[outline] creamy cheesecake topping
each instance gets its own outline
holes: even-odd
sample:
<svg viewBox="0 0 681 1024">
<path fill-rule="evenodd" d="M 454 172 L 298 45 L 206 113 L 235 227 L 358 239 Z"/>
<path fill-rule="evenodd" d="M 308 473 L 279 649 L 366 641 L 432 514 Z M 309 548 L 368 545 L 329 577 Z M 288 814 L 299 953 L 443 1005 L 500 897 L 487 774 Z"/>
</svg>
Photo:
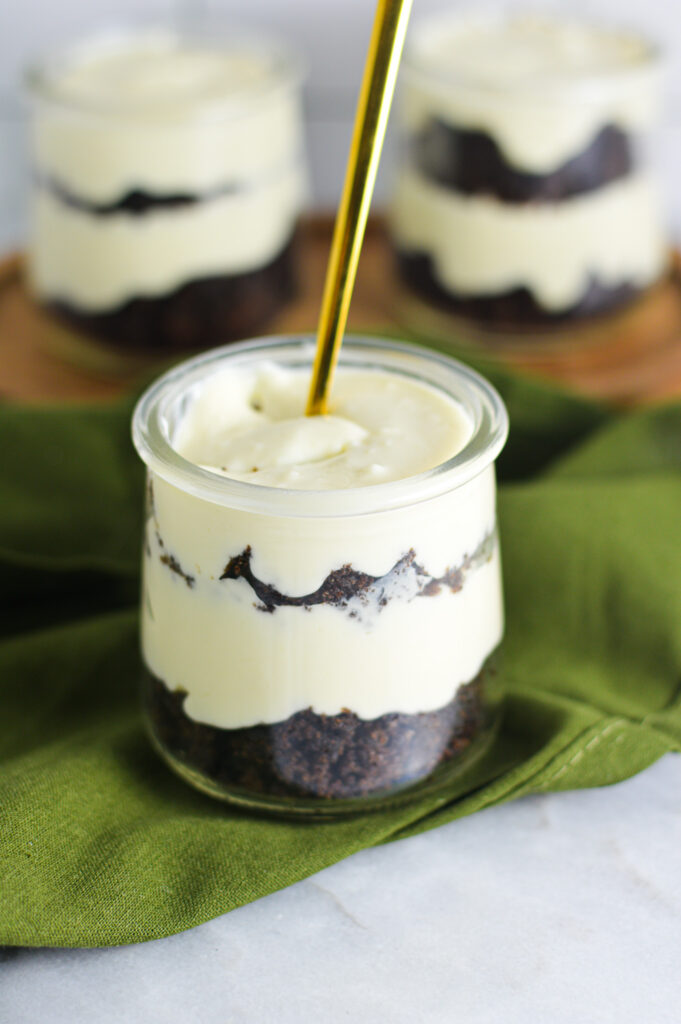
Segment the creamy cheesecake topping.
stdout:
<svg viewBox="0 0 681 1024">
<path fill-rule="evenodd" d="M 342 369 L 337 374 L 328 416 L 306 417 L 304 411 L 310 376 L 309 369 L 293 370 L 264 363 L 252 367 L 224 369 L 205 382 L 194 396 L 173 439 L 173 447 L 188 460 L 240 480 L 268 486 L 316 490 L 339 489 L 388 482 L 416 475 L 447 461 L 464 447 L 474 429 L 469 417 L 458 403 L 433 387 L 396 374 Z"/>
<path fill-rule="evenodd" d="M 148 115 L 177 117 L 204 112 L 206 105 L 239 101 L 265 90 L 273 77 L 273 61 L 263 54 L 251 50 L 180 40 L 171 32 L 153 30 L 133 37 L 112 35 L 75 51 L 73 58 L 54 74 L 53 95 L 59 100 L 93 109 L 124 113 L 129 116 Z"/>
<path fill-rule="evenodd" d="M 434 71 L 447 72 L 478 86 L 534 86 L 538 80 L 563 86 L 572 79 L 582 80 L 586 76 L 599 76 L 639 69 L 650 60 L 651 46 L 637 34 L 572 19 L 556 19 L 535 14 L 517 14 L 509 17 L 477 17 L 453 19 L 439 34 L 433 32 L 422 44 Z"/>
</svg>

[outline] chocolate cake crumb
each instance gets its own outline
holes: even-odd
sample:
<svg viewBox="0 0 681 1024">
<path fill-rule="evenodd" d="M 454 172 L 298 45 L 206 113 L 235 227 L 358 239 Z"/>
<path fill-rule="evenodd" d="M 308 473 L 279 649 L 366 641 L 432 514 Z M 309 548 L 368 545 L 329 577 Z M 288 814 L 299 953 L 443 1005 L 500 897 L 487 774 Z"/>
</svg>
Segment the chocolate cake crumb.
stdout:
<svg viewBox="0 0 681 1024">
<path fill-rule="evenodd" d="M 291 597 L 283 594 L 274 587 L 259 580 L 253 573 L 251 567 L 252 548 L 249 544 L 242 553 L 230 559 L 219 580 L 243 578 L 247 581 L 260 601 L 259 609 L 271 613 L 279 606 L 309 607 L 324 603 L 343 606 L 353 597 L 367 589 L 376 578 L 352 569 L 350 565 L 345 565 L 329 574 L 321 585 L 315 592 L 299 597 Z"/>
<path fill-rule="evenodd" d="M 586 148 L 549 173 L 539 174 L 518 170 L 509 163 L 494 138 L 482 131 L 456 127 L 433 117 L 411 143 L 416 165 L 427 178 L 464 195 L 491 195 L 506 203 L 557 202 L 593 191 L 627 176 L 632 172 L 634 162 L 630 135 L 613 125 L 606 125 L 600 129 Z"/>
<path fill-rule="evenodd" d="M 36 184 L 54 195 L 66 206 L 100 218 L 123 213 L 136 217 L 143 216 L 151 211 L 175 209 L 190 206 L 195 206 L 203 202 L 234 194 L 239 190 L 237 184 L 231 184 L 199 193 L 183 192 L 159 194 L 149 192 L 143 189 L 132 189 L 119 198 L 109 202 L 95 202 L 75 194 L 56 179 L 48 176 L 36 175 Z"/>
<path fill-rule="evenodd" d="M 161 563 L 165 565 L 173 572 L 182 577 L 189 588 L 193 588 L 195 581 L 195 577 L 185 572 L 176 558 L 172 555 L 165 553 L 160 556 Z"/>
<path fill-rule="evenodd" d="M 161 552 L 159 556 L 161 563 L 166 566 L 173 572 L 182 577 L 189 588 L 194 587 L 195 577 L 183 570 L 179 561 L 176 557 L 165 550 L 165 544 L 161 534 L 156 513 L 153 484 L 151 476 L 147 482 L 146 499 L 146 511 L 147 525 L 145 531 L 145 549 L 148 555 L 151 556 L 151 546 L 149 542 L 149 526 L 152 525 L 156 541 Z"/>
<path fill-rule="evenodd" d="M 345 609 L 353 601 L 365 606 L 373 599 L 379 611 L 395 596 L 410 599 L 421 596 L 436 596 L 444 586 L 454 592 L 461 590 L 466 572 L 491 558 L 496 540 L 496 533 L 486 535 L 472 555 L 466 556 L 460 566 L 447 570 L 442 577 L 431 577 L 418 562 L 413 548 L 403 555 L 385 575 L 378 577 L 353 569 L 350 564 L 346 564 L 328 574 L 318 589 L 302 596 L 288 596 L 256 577 L 251 568 L 252 550 L 250 545 L 228 562 L 219 580 L 232 580 L 245 579 L 261 603 L 255 606 L 263 612 L 273 613 L 277 607 L 285 606 L 310 608 L 321 603 Z M 354 606 L 349 613 L 351 618 L 359 618 L 358 609 Z"/>
<path fill-rule="evenodd" d="M 347 799 L 384 793 L 419 781 L 432 773 L 439 765 L 463 755 L 475 737 L 489 724 L 485 692 L 487 677 L 494 671 L 488 663 L 473 681 L 459 687 L 451 701 L 437 711 L 412 714 L 390 713 L 365 721 L 347 708 L 337 715 L 316 714 L 311 708 L 297 713 L 280 723 L 231 730 L 198 723 L 184 713 L 185 691 L 172 692 L 152 674 L 146 673 L 145 698 L 151 722 L 158 741 L 182 763 L 219 785 L 271 796 Z"/>
</svg>

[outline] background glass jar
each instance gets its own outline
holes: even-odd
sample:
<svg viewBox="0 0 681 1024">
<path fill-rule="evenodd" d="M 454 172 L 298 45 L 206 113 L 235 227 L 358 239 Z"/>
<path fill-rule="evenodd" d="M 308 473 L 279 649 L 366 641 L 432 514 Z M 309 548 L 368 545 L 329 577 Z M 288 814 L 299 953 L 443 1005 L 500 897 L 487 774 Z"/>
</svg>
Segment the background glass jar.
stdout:
<svg viewBox="0 0 681 1024">
<path fill-rule="evenodd" d="M 31 70 L 28 81 L 33 102 L 32 143 L 34 169 L 28 278 L 34 295 L 59 321 L 83 336 L 105 342 L 121 356 L 171 354 L 210 347 L 255 333 L 294 293 L 294 235 L 306 192 L 299 68 L 279 46 L 219 32 L 200 35 L 152 28 L 95 38 Z"/>
<path fill-rule="evenodd" d="M 504 630 L 495 501 L 494 461 L 506 439 L 507 419 L 501 399 L 482 377 L 448 358 L 410 346 L 349 337 L 343 344 L 341 368 L 374 370 L 425 382 L 456 400 L 472 423 L 472 436 L 456 457 L 428 472 L 395 482 L 343 490 L 289 490 L 238 481 L 188 462 L 172 448 L 174 434 L 205 380 L 223 368 L 270 362 L 289 368 L 311 367 L 314 349 L 311 339 L 280 338 L 235 345 L 195 358 L 160 378 L 141 399 L 134 416 L 134 441 L 149 470 L 142 608 L 142 648 L 145 667 L 145 712 L 154 745 L 182 778 L 211 794 L 243 805 L 305 813 L 336 813 L 395 800 L 443 781 L 485 748 L 494 722 L 499 686 L 493 662 Z"/>
<path fill-rule="evenodd" d="M 660 75 L 658 52 L 638 35 L 581 22 L 526 15 L 450 16 L 433 17 L 415 34 L 404 64 L 402 120 L 406 140 L 391 212 L 392 235 L 400 275 L 414 293 L 430 305 L 484 325 L 513 328 L 561 325 L 620 307 L 660 278 L 668 264 L 668 247 L 656 177 L 650 165 L 646 140 L 658 116 Z"/>
</svg>

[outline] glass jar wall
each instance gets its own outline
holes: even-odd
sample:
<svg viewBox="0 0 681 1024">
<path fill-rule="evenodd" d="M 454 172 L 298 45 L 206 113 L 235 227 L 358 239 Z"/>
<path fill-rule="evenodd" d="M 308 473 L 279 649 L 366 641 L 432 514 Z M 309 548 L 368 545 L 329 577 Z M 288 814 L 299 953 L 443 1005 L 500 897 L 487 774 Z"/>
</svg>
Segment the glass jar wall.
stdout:
<svg viewBox="0 0 681 1024">
<path fill-rule="evenodd" d="M 441 16 L 429 20 L 416 32 L 405 60 L 402 102 L 403 153 L 391 209 L 391 230 L 399 273 L 413 294 L 433 307 L 490 328 L 544 328 L 578 321 L 622 307 L 663 276 L 668 260 L 668 245 L 655 170 L 650 166 L 648 138 L 658 116 L 660 75 L 658 54 L 647 41 L 633 34 L 576 21 L 525 15 Z"/>
<path fill-rule="evenodd" d="M 220 32 L 202 35 L 153 28 L 101 36 L 43 63 L 31 71 L 33 175 L 28 276 L 34 296 L 74 338 L 106 343 L 109 355 L 164 357 L 238 339 L 258 331 L 295 292 L 294 238 L 306 191 L 299 69 L 279 46 Z"/>
<path fill-rule="evenodd" d="M 485 747 L 493 729 L 500 693 L 495 661 L 504 629 L 496 515 L 494 461 L 506 438 L 507 418 L 499 396 L 480 376 L 452 360 L 409 346 L 350 338 L 343 345 L 339 374 L 358 369 L 423 383 L 457 404 L 470 426 L 470 436 L 459 454 L 428 472 L 387 483 L 337 490 L 293 490 L 236 480 L 188 461 L 172 445 L 183 422 L 209 381 L 226 368 L 249 367 L 266 360 L 269 366 L 310 371 L 313 354 L 312 340 L 283 338 L 232 346 L 185 363 L 160 379 L 141 400 L 134 417 L 135 444 L 148 469 L 142 622 L 146 718 L 155 747 L 180 775 L 209 794 L 243 805 L 296 813 L 334 814 L 380 805 L 445 782 Z"/>
</svg>

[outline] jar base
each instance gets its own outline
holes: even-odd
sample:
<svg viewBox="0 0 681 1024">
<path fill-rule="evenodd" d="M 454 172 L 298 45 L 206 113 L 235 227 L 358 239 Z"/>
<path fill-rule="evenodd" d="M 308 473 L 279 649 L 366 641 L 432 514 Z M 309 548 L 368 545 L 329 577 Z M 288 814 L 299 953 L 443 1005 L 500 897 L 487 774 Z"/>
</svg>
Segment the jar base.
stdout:
<svg viewBox="0 0 681 1024">
<path fill-rule="evenodd" d="M 150 727 L 147 734 L 156 753 L 172 772 L 191 787 L 207 796 L 244 811 L 292 820 L 325 821 L 342 817 L 353 817 L 372 812 L 398 808 L 421 798 L 435 795 L 449 788 L 477 763 L 490 748 L 499 728 L 499 715 L 485 729 L 458 759 L 442 764 L 425 779 L 406 785 L 387 794 L 379 794 L 351 799 L 331 799 L 291 797 L 273 797 L 219 784 L 174 756 L 162 745 Z"/>
<path fill-rule="evenodd" d="M 248 810 L 319 820 L 397 806 L 447 787 L 489 747 L 498 723 L 497 675 L 496 660 L 489 659 L 475 680 L 458 688 L 451 702 L 435 712 L 408 715 L 392 713 L 367 722 L 347 711 L 335 716 L 317 715 L 310 710 L 296 713 L 285 722 L 233 730 L 221 729 L 192 721 L 182 710 L 185 693 L 171 693 L 160 680 L 146 672 L 145 688 L 146 720 L 152 744 L 165 763 L 185 781 L 203 793 Z"/>
</svg>

